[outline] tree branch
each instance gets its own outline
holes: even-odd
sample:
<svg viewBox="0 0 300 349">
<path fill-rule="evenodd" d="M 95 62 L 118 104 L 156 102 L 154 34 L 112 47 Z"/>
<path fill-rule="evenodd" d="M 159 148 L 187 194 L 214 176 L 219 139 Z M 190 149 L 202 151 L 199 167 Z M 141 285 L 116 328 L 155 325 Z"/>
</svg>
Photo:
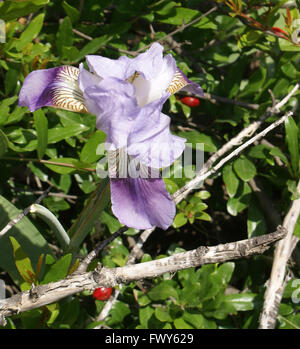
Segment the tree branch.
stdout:
<svg viewBox="0 0 300 349">
<path fill-rule="evenodd" d="M 299 239 L 294 236 L 293 233 L 297 220 L 300 214 L 300 199 L 294 200 L 284 220 L 283 225 L 287 232 L 287 235 L 277 244 L 274 255 L 274 259 L 271 274 L 264 297 L 265 300 L 260 320 L 260 329 L 273 329 L 275 328 L 279 307 L 284 289 L 285 284 L 284 279 L 286 271 L 286 265 Z M 300 179 L 296 190 L 300 193 Z"/>
<path fill-rule="evenodd" d="M 203 181 L 215 173 L 221 168 L 229 161 L 233 158 L 241 153 L 245 149 L 259 139 L 263 137 L 272 130 L 285 121 L 288 117 L 292 115 L 292 112 L 289 112 L 261 132 L 249 140 L 233 151 L 228 155 L 220 161 L 216 165 L 206 172 L 202 171 L 193 179 L 173 194 L 173 198 L 176 203 L 178 203 L 182 200 L 192 191 L 197 188 L 201 185 Z M 244 134 L 245 128 L 239 135 Z M 228 143 L 231 143 L 231 141 L 226 144 L 226 147 Z M 238 137 L 234 140 L 235 140 L 240 137 Z M 249 128 L 247 131 L 249 132 Z"/>
<path fill-rule="evenodd" d="M 109 287 L 113 287 L 117 285 L 148 278 L 154 278 L 169 272 L 175 272 L 180 270 L 212 263 L 221 263 L 230 260 L 238 259 L 256 254 L 261 254 L 269 248 L 272 244 L 285 236 L 286 232 L 284 228 L 278 227 L 277 231 L 273 233 L 245 240 L 218 245 L 210 247 L 200 247 L 194 250 L 173 255 L 169 257 L 138 264 L 114 268 L 101 267 L 92 272 L 74 273 L 66 278 L 57 282 L 53 282 L 46 285 L 33 286 L 29 291 L 22 292 L 4 300 L 0 300 L 0 325 L 4 325 L 6 317 L 43 306 L 57 301 L 65 297 L 87 290 L 92 290 L 100 286 Z"/>
<path fill-rule="evenodd" d="M 0 232 L 0 239 L 5 234 L 15 225 L 25 216 L 29 213 L 32 205 L 30 205 L 30 206 L 26 208 L 15 218 L 8 223 Z M 51 189 L 51 187 L 48 188 L 48 189 L 43 192 L 42 193 L 38 199 L 33 203 L 35 204 L 39 204 L 49 193 Z"/>
</svg>

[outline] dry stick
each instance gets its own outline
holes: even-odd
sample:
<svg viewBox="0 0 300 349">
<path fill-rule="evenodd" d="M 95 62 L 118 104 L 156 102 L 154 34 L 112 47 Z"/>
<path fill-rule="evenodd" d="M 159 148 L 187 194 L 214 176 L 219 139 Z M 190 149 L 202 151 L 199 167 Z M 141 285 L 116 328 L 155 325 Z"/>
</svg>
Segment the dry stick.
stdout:
<svg viewBox="0 0 300 349">
<path fill-rule="evenodd" d="M 218 8 L 219 7 L 215 6 L 209 10 L 199 17 L 186 24 L 184 23 L 177 29 L 168 34 L 164 36 L 160 39 L 154 42 L 158 42 L 158 43 L 166 40 L 170 37 L 184 30 L 188 27 L 196 23 L 205 17 L 217 10 Z M 134 55 L 136 55 L 144 50 L 149 48 L 152 44 L 152 43 L 150 44 L 145 46 L 136 51 L 134 51 Z"/>
<path fill-rule="evenodd" d="M 299 240 L 293 233 L 297 220 L 300 214 L 300 199 L 294 200 L 283 222 L 283 227 L 287 230 L 287 234 L 283 240 L 278 243 L 275 250 L 273 264 L 271 274 L 264 297 L 265 301 L 261 315 L 259 329 L 274 329 L 275 327 L 278 314 L 279 305 L 280 305 L 285 284 L 284 280 L 286 269 L 286 265 L 296 244 Z M 300 179 L 297 186 L 298 193 L 300 193 Z"/>
<path fill-rule="evenodd" d="M 258 104 L 248 103 L 243 101 L 235 100 L 228 98 L 220 96 L 217 96 L 213 94 L 207 93 L 202 94 L 204 95 L 196 95 L 197 97 L 201 99 L 210 101 L 212 103 L 220 102 L 235 105 L 240 106 L 248 109 L 257 110 L 259 109 L 259 105 Z"/>
<path fill-rule="evenodd" d="M 25 216 L 30 212 L 30 209 L 32 205 L 30 205 L 30 206 L 26 208 L 15 218 L 8 223 L 0 232 L 0 239 L 15 225 Z M 40 197 L 36 200 L 34 204 L 39 204 L 48 194 L 51 189 L 51 187 L 48 188 L 48 189 L 44 191 Z"/>
<path fill-rule="evenodd" d="M 136 257 L 139 253 L 141 250 L 143 245 L 148 238 L 155 229 L 155 227 L 143 231 L 143 232 L 139 237 L 138 241 L 137 242 L 131 251 L 131 252 L 127 260 L 126 265 L 131 265 L 135 263 Z M 122 285 L 119 285 L 119 289 L 115 291 L 114 295 L 108 300 L 99 315 L 97 316 L 96 321 L 101 321 L 105 319 L 108 315 L 111 309 L 117 300 L 122 288 Z M 97 329 L 101 327 L 100 326 L 97 326 L 93 329 Z"/>
<path fill-rule="evenodd" d="M 0 159 L 8 160 L 24 162 L 35 162 L 45 164 L 53 165 L 58 166 L 67 167 L 75 169 L 79 169 L 75 165 L 67 163 L 63 163 L 49 160 L 38 159 L 30 158 L 24 158 L 6 157 L 4 156 Z M 93 172 L 97 171 L 93 168 L 80 168 L 80 170 L 83 170 L 91 172 Z"/>
<path fill-rule="evenodd" d="M 284 122 L 289 116 L 293 115 L 293 112 L 289 112 L 261 132 L 237 148 L 219 162 L 213 167 L 209 170 L 203 174 L 198 175 L 181 188 L 181 189 L 174 193 L 173 198 L 176 204 L 182 200 L 193 190 L 201 185 L 204 180 L 218 171 L 226 163 L 233 158 L 240 154 L 243 150 L 256 141 L 261 138 L 262 138 L 272 130 Z"/>
<path fill-rule="evenodd" d="M 81 273 L 86 271 L 89 264 L 96 258 L 100 251 L 104 249 L 105 247 L 122 234 L 129 229 L 127 226 L 123 226 L 125 227 L 120 228 L 117 232 L 113 233 L 109 238 L 99 243 L 83 260 L 78 267 L 76 271 L 76 273 Z"/>
<path fill-rule="evenodd" d="M 204 264 L 219 263 L 244 257 L 264 253 L 272 244 L 285 236 L 286 232 L 284 228 L 278 227 L 277 231 L 273 233 L 240 241 L 228 243 L 210 247 L 200 247 L 191 251 L 176 254 L 169 257 L 138 264 L 114 268 L 98 268 L 94 271 L 82 273 L 74 273 L 62 280 L 44 285 L 34 286 L 28 291 L 21 292 L 7 299 L 0 300 L 0 325 L 5 325 L 5 317 L 36 308 L 55 302 L 65 297 L 87 290 L 92 290 L 100 286 L 109 287 L 113 287 L 117 285 L 148 278 L 155 278 L 168 272 L 172 272 L 193 267 L 197 267 Z"/>
<path fill-rule="evenodd" d="M 219 102 L 229 104 L 240 106 L 248 109 L 257 110 L 259 109 L 259 104 L 248 103 L 243 101 L 234 100 L 229 98 L 215 95 L 207 93 L 202 94 L 204 95 L 194 95 L 201 99 L 206 100 L 207 100 L 212 103 L 215 104 Z M 201 65 L 199 65 L 195 58 L 191 55 L 184 51 L 180 46 L 175 45 L 179 45 L 172 37 L 168 37 L 166 41 L 167 41 L 169 45 L 175 46 L 174 50 L 178 55 L 188 57 L 192 62 L 192 66 L 198 71 L 202 69 Z"/>
<path fill-rule="evenodd" d="M 245 137 L 250 137 L 261 125 L 268 117 L 275 113 L 278 113 L 283 106 L 284 106 L 300 87 L 298 82 L 289 93 L 279 102 L 274 106 L 267 111 L 259 120 L 254 122 L 240 132 L 237 136 L 233 138 L 219 149 L 218 151 L 211 156 L 193 180 L 189 182 L 184 186 L 174 193 L 173 198 L 178 202 L 184 198 L 194 189 L 198 187 L 202 180 L 201 177 L 218 159 L 234 147 L 241 143 Z M 193 184 L 189 183 L 193 182 Z"/>
</svg>

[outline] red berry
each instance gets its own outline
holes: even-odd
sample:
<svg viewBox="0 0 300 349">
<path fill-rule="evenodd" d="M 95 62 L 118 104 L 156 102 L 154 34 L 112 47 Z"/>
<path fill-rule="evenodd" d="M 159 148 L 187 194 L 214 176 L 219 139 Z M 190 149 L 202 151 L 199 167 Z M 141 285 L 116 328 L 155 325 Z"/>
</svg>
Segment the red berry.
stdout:
<svg viewBox="0 0 300 349">
<path fill-rule="evenodd" d="M 101 287 L 96 289 L 95 289 L 93 293 L 93 297 L 98 300 L 104 301 L 109 299 L 112 293 L 112 288 Z"/>
<path fill-rule="evenodd" d="M 186 105 L 190 107 L 197 107 L 199 104 L 200 103 L 198 98 L 192 97 L 183 97 L 182 99 L 181 97 L 181 102 Z"/>
</svg>

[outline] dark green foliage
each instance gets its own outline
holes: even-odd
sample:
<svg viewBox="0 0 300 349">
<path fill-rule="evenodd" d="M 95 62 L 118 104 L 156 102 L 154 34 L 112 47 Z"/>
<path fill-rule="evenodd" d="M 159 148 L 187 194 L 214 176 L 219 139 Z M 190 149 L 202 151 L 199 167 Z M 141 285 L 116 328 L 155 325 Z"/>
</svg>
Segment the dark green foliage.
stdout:
<svg viewBox="0 0 300 349">
<path fill-rule="evenodd" d="M 18 107 L 18 95 L 24 79 L 31 71 L 65 65 L 78 66 L 89 53 L 115 58 L 126 53 L 134 52 L 162 38 L 166 51 L 174 56 L 180 69 L 192 80 L 200 84 L 205 93 L 213 95 L 210 101 L 201 98 L 199 107 L 191 108 L 179 102 L 184 93 L 171 97 L 164 107 L 164 113 L 171 116 L 171 129 L 174 134 L 186 138 L 189 147 L 195 152 L 197 143 L 203 143 L 204 161 L 251 123 L 258 120 L 272 104 L 286 96 L 299 79 L 300 46 L 292 37 L 300 20 L 299 0 L 288 10 L 282 6 L 288 1 L 263 1 L 270 6 L 259 5 L 259 1 L 130 0 L 80 1 L 39 0 L 17 1 L 0 1 L 0 18 L 6 22 L 6 42 L 0 45 L 0 230 L 24 209 L 32 204 L 41 191 L 51 186 L 53 195 L 45 198 L 41 203 L 55 214 L 72 239 L 69 253 L 62 253 L 53 233 L 44 222 L 30 215 L 24 218 L 0 239 L 0 273 L 21 290 L 28 290 L 32 284 L 44 284 L 62 279 L 75 270 L 78 264 L 75 254 L 85 256 L 99 240 L 103 240 L 122 227 L 111 211 L 109 203 L 109 185 L 95 174 L 105 156 L 102 146 L 106 135 L 95 128 L 95 115 L 74 113 L 47 107 L 32 113 L 26 108 Z M 106 303 L 92 299 L 90 292 L 84 292 L 44 307 L 13 316 L 8 321 L 7 328 L 92 328 L 98 325 L 123 329 L 210 329 L 223 328 L 244 329 L 257 328 L 266 282 L 270 276 L 272 249 L 263 256 L 179 271 L 175 274 L 123 286 L 118 300 L 105 321 L 95 321 Z M 292 200 L 300 197 L 296 190 L 300 174 L 299 139 L 299 90 L 283 108 L 282 112 L 293 110 L 295 115 L 265 137 L 268 142 L 257 143 L 227 164 L 198 190 L 177 205 L 177 213 L 172 227 L 166 232 L 154 232 L 144 247 L 143 261 L 159 258 L 203 245 L 215 245 L 273 232 L 275 222 L 270 222 L 264 206 L 253 191 L 252 180 L 256 180 L 270 200 L 279 217 L 283 219 Z M 292 264 L 287 266 L 293 278 L 287 284 L 279 311 L 277 328 L 300 328 L 299 281 L 299 265 Z M 138 231 L 131 229 L 102 252 L 99 261 L 107 267 L 125 266 L 131 247 L 126 237 L 137 238 Z M 182 173 L 182 163 L 178 159 L 170 169 L 170 175 L 165 181 L 167 189 L 172 194 L 190 180 L 187 172 Z M 218 9 L 191 26 L 183 27 L 217 4 Z M 293 233 L 300 238 L 300 218 Z M 278 118 L 273 115 L 264 122 L 265 127 Z M 163 38 L 178 28 L 183 29 L 171 36 Z M 213 96 L 225 97 L 225 101 L 214 100 Z M 195 155 L 189 171 L 195 170 Z M 249 106 L 237 105 L 234 101 L 242 101 Z"/>
</svg>

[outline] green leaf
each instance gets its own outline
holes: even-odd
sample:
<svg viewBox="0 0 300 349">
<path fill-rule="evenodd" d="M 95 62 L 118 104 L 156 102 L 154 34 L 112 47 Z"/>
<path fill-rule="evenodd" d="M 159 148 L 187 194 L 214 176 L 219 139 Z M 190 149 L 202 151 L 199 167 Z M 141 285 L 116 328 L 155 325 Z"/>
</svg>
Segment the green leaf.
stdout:
<svg viewBox="0 0 300 349">
<path fill-rule="evenodd" d="M 252 46 L 260 39 L 263 34 L 261 32 L 253 30 L 251 30 L 241 36 L 238 40 L 238 46 L 239 48 L 243 48 L 247 46 Z"/>
<path fill-rule="evenodd" d="M 297 70 L 292 62 L 288 62 L 280 66 L 281 71 L 289 78 L 294 79 L 296 77 L 297 71 Z"/>
<path fill-rule="evenodd" d="M 227 202 L 227 210 L 231 215 L 235 216 L 246 208 L 247 208 L 251 198 L 251 189 L 247 183 L 242 182 L 240 185 L 235 197 L 230 198 Z"/>
<path fill-rule="evenodd" d="M 226 262 L 228 263 L 224 263 L 218 267 L 214 274 L 219 276 L 221 279 L 223 285 L 226 286 L 229 282 L 231 278 L 235 268 L 235 264 L 232 262 Z"/>
<path fill-rule="evenodd" d="M 59 26 L 59 29 L 57 33 L 56 39 L 56 43 L 57 49 L 61 57 L 62 56 L 63 56 L 65 51 L 64 50 L 65 48 L 72 47 L 73 43 L 73 36 L 72 25 L 71 21 L 69 17 L 65 17 L 64 19 Z"/>
<path fill-rule="evenodd" d="M 19 97 L 15 96 L 13 97 L 7 98 L 1 101 L 0 106 L 0 125 L 3 125 L 7 123 L 8 115 L 9 117 L 10 110 L 9 106 L 13 104 L 17 99 Z"/>
<path fill-rule="evenodd" d="M 234 307 L 236 311 L 245 311 L 252 310 L 254 306 L 253 302 L 256 295 L 257 294 L 251 293 L 240 293 L 238 294 L 228 294 L 224 296 L 224 299 L 225 303 L 229 303 Z"/>
<path fill-rule="evenodd" d="M 173 320 L 173 319 L 170 314 L 168 310 L 164 307 L 157 307 L 155 310 L 155 315 L 158 320 L 162 322 L 172 322 Z"/>
<path fill-rule="evenodd" d="M 94 226 L 96 220 L 98 220 L 100 215 L 103 210 L 107 205 L 110 199 L 109 179 L 105 178 L 100 183 L 97 188 L 90 196 L 84 208 L 79 216 L 68 231 L 68 234 L 71 238 L 70 247 L 70 251 L 76 251 L 82 242 L 89 233 Z"/>
<path fill-rule="evenodd" d="M 42 279 L 42 284 L 47 284 L 47 283 L 59 281 L 67 276 L 70 265 L 72 259 L 72 255 L 71 254 L 67 254 L 61 258 L 55 263 L 51 265 L 49 269 L 44 276 L 43 281 Z"/>
<path fill-rule="evenodd" d="M 272 148 L 271 148 L 267 146 L 262 144 L 258 144 L 258 145 L 251 147 L 251 149 L 249 150 L 247 155 L 250 157 L 258 159 L 264 159 L 268 158 L 268 155 Z"/>
<path fill-rule="evenodd" d="M 80 18 L 80 14 L 79 10 L 74 7 L 70 5 L 65 1 L 63 1 L 62 6 L 64 9 L 68 17 L 71 19 L 72 23 L 76 23 L 79 19 Z"/>
<path fill-rule="evenodd" d="M 4 155 L 7 151 L 8 147 L 8 141 L 7 137 L 4 132 L 0 129 L 0 157 Z"/>
<path fill-rule="evenodd" d="M 163 180 L 165 184 L 167 191 L 171 194 L 175 193 L 179 188 L 177 184 L 172 180 L 168 178 L 163 178 Z"/>
<path fill-rule="evenodd" d="M 106 134 L 104 132 L 97 130 L 88 140 L 83 147 L 80 154 L 80 160 L 89 163 L 93 163 L 97 161 L 102 156 L 104 155 L 100 154 L 97 154 L 97 147 L 104 142 L 106 138 Z"/>
<path fill-rule="evenodd" d="M 191 329 L 195 328 L 190 325 L 181 317 L 182 318 L 179 318 L 175 319 L 174 324 L 175 328 L 178 329 Z"/>
<path fill-rule="evenodd" d="M 114 217 L 108 214 L 107 212 L 103 211 L 101 214 L 101 222 L 107 226 L 111 234 L 119 230 L 122 226 L 122 224 Z"/>
<path fill-rule="evenodd" d="M 130 309 L 128 305 L 120 301 L 117 301 L 114 306 L 112 310 L 110 312 L 110 318 L 107 323 L 109 325 L 107 326 L 113 327 L 117 324 L 119 324 L 123 322 L 125 317 L 131 313 Z"/>
<path fill-rule="evenodd" d="M 74 298 L 70 301 L 68 301 L 61 304 L 59 314 L 55 320 L 54 325 L 55 328 L 64 329 L 69 329 L 74 324 L 78 317 L 80 313 L 80 305 L 79 300 L 78 298 Z"/>
<path fill-rule="evenodd" d="M 170 280 L 165 280 L 167 281 L 162 281 L 162 282 L 155 286 L 148 292 L 147 296 L 151 298 L 154 301 L 170 299 L 168 298 L 173 297 L 178 300 L 178 295 L 176 290 L 173 286 L 173 282 L 170 282 Z"/>
<path fill-rule="evenodd" d="M 82 60 L 87 55 L 96 53 L 100 48 L 108 43 L 113 37 L 112 35 L 103 35 L 103 36 L 96 38 L 92 40 L 88 43 L 81 49 L 79 54 L 75 61 L 73 62 L 78 62 Z"/>
<path fill-rule="evenodd" d="M 176 214 L 175 218 L 172 225 L 173 225 L 174 228 L 178 228 L 186 224 L 187 222 L 187 218 L 185 214 L 181 212 L 181 213 Z"/>
<path fill-rule="evenodd" d="M 250 77 L 248 81 L 248 83 L 244 89 L 239 95 L 240 97 L 244 97 L 254 93 L 257 94 L 262 87 L 266 79 L 267 73 L 267 69 L 261 65 L 258 69 L 254 70 L 254 72 Z"/>
<path fill-rule="evenodd" d="M 288 167 L 289 163 L 289 162 L 287 158 L 278 147 L 275 147 L 270 150 L 270 155 L 279 157 Z"/>
<path fill-rule="evenodd" d="M 24 16 L 25 16 L 31 13 L 35 13 L 37 11 L 42 7 L 49 3 L 49 0 L 35 0 L 23 1 L 7 0 L 4 2 L 0 2 L 0 18 L 7 21 L 18 18 Z"/>
<path fill-rule="evenodd" d="M 152 307 L 148 306 L 144 308 L 140 308 L 139 313 L 139 320 L 142 327 L 142 328 L 147 329 L 148 329 L 148 323 L 154 312 L 154 309 Z"/>
<path fill-rule="evenodd" d="M 248 238 L 253 238 L 251 237 L 262 235 L 266 233 L 267 233 L 267 227 L 264 216 L 260 207 L 257 201 L 253 199 L 250 203 L 248 210 L 247 226 L 248 234 Z"/>
<path fill-rule="evenodd" d="M 30 284 L 36 282 L 35 273 L 32 267 L 31 261 L 18 242 L 14 237 L 10 236 L 10 240 L 13 248 L 13 253 L 16 266 L 20 275 L 24 280 L 25 281 Z"/>
<path fill-rule="evenodd" d="M 59 303 L 54 303 L 46 306 L 48 311 L 50 312 L 50 316 L 48 318 L 47 322 L 47 326 L 49 326 L 50 327 L 54 322 L 58 315 L 59 315 L 60 309 Z"/>
<path fill-rule="evenodd" d="M 52 253 L 46 241 L 43 237 L 27 217 L 23 217 L 22 220 L 12 227 L 5 235 L 0 238 L 0 266 L 2 269 L 7 271 L 14 281 L 18 284 L 20 284 L 21 280 L 20 276 L 16 268 L 12 253 L 8 253 L 11 251 L 11 243 L 9 239 L 10 235 L 14 237 L 22 247 L 26 255 L 30 256 L 31 264 L 35 267 L 42 253 L 51 255 Z M 8 223 L 19 215 L 21 211 L 5 199 L 4 197 L 0 196 L 0 230 L 2 230 Z"/>
<path fill-rule="evenodd" d="M 296 237 L 300 238 L 300 216 L 299 216 L 295 225 L 294 231 L 293 233 Z"/>
<path fill-rule="evenodd" d="M 199 21 L 194 24 L 193 27 L 201 29 L 211 29 L 216 30 L 218 28 L 216 24 L 211 20 L 207 17 L 204 17 Z"/>
<path fill-rule="evenodd" d="M 294 52 L 299 52 L 300 50 L 300 46 L 293 43 L 284 39 L 279 39 L 279 46 L 281 51 Z"/>
<path fill-rule="evenodd" d="M 82 124 L 75 124 L 75 123 L 71 125 L 68 125 L 68 127 L 58 127 L 52 128 L 48 130 L 48 143 L 51 144 L 56 143 L 67 138 L 74 136 L 76 136 L 89 129 L 90 128 Z"/>
<path fill-rule="evenodd" d="M 294 300 L 298 299 L 299 301 L 300 297 L 300 280 L 298 279 L 292 278 L 294 279 L 289 280 L 284 290 L 283 297 L 283 298 L 287 298 L 291 299 L 292 297 L 295 298 Z"/>
<path fill-rule="evenodd" d="M 224 167 L 222 171 L 223 180 L 226 186 L 227 194 L 228 192 L 229 197 L 234 197 L 235 193 L 236 194 L 239 184 L 239 180 L 235 173 L 233 169 L 232 164 L 231 164 L 224 166 Z"/>
<path fill-rule="evenodd" d="M 139 305 L 140 306 L 142 307 L 147 305 L 152 302 L 151 301 L 147 295 L 146 295 L 141 291 L 134 289 L 133 288 L 133 293 L 135 298 L 137 301 Z"/>
<path fill-rule="evenodd" d="M 48 141 L 48 121 L 42 109 L 39 109 L 33 113 L 35 126 L 37 133 L 37 145 L 38 159 L 42 159 L 45 153 L 47 147 Z"/>
<path fill-rule="evenodd" d="M 283 317 L 281 316 L 279 317 L 280 325 L 279 329 L 299 329 L 300 327 L 300 315 L 299 313 L 297 314 L 291 314 L 291 315 L 287 317 Z"/>
<path fill-rule="evenodd" d="M 28 43 L 32 42 L 32 40 L 36 38 L 40 32 L 43 26 L 44 14 L 40 14 L 34 18 L 29 24 L 25 30 L 22 33 L 17 43 L 16 44 L 16 48 L 18 51 L 22 51 Z"/>
<path fill-rule="evenodd" d="M 253 178 L 256 174 L 256 168 L 252 161 L 244 157 L 241 157 L 234 161 L 233 166 L 234 169 L 237 174 L 242 180 L 246 182 Z"/>
<path fill-rule="evenodd" d="M 285 120 L 286 140 L 288 147 L 290 155 L 291 163 L 293 171 L 296 177 L 299 172 L 299 130 L 297 125 L 292 117 L 291 116 Z"/>
<path fill-rule="evenodd" d="M 194 328 L 199 329 L 216 329 L 217 326 L 216 325 L 214 321 L 208 320 L 200 313 L 193 313 L 186 311 L 185 310 L 182 317 L 184 321 L 192 325 Z"/>
<path fill-rule="evenodd" d="M 200 13 L 197 11 L 192 9 L 181 7 L 176 7 L 171 9 L 173 10 L 167 14 L 169 15 L 163 17 L 161 16 L 158 17 L 158 21 L 164 23 L 175 25 L 181 25 L 184 23 L 186 24 L 197 17 L 198 15 L 200 18 Z"/>
<path fill-rule="evenodd" d="M 204 146 L 204 151 L 209 152 L 215 152 L 217 149 L 218 144 L 217 143 L 212 137 L 198 131 L 194 130 L 195 131 L 182 132 L 182 131 L 177 134 L 187 140 L 186 146 L 190 142 L 192 146 L 195 150 L 197 144 L 203 144 Z"/>
<path fill-rule="evenodd" d="M 16 88 L 20 72 L 18 70 L 11 68 L 6 72 L 5 77 L 5 91 L 7 95 L 14 92 Z"/>
</svg>

